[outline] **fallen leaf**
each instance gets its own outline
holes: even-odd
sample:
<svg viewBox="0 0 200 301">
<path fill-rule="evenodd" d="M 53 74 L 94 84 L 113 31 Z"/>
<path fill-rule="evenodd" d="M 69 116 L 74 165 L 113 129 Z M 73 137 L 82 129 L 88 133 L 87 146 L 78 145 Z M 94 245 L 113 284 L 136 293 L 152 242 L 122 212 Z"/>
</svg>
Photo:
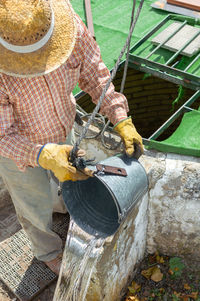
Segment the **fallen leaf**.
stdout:
<svg viewBox="0 0 200 301">
<path fill-rule="evenodd" d="M 189 297 L 185 295 L 184 296 L 180 296 L 183 301 L 189 301 Z"/>
<path fill-rule="evenodd" d="M 184 289 L 189 290 L 192 288 L 186 283 L 184 285 Z"/>
<path fill-rule="evenodd" d="M 128 289 L 131 294 L 135 294 L 136 292 L 136 291 L 133 287 L 129 286 Z"/>
<path fill-rule="evenodd" d="M 151 276 L 151 280 L 153 280 L 155 282 L 159 282 L 163 279 L 163 275 L 158 267 L 155 267 Z"/>
<path fill-rule="evenodd" d="M 198 292 L 193 292 L 190 294 L 185 294 L 180 296 L 180 298 L 184 301 L 190 301 L 191 299 L 190 298 L 194 299 L 192 300 L 197 300 L 198 296 Z"/>
<path fill-rule="evenodd" d="M 165 262 L 163 257 L 161 255 L 160 260 L 160 262 L 161 264 Z"/>
<path fill-rule="evenodd" d="M 160 288 L 159 290 L 161 294 L 164 294 L 165 293 L 165 289 L 164 288 Z"/>
<path fill-rule="evenodd" d="M 198 293 L 199 295 L 198 290 L 197 292 L 193 292 L 191 293 L 191 297 L 195 300 L 199 299 L 198 298 Z"/>
<path fill-rule="evenodd" d="M 163 257 L 158 255 L 157 254 L 156 259 L 157 263 L 160 263 L 161 264 L 165 262 Z"/>
<path fill-rule="evenodd" d="M 163 275 L 158 267 L 152 267 L 146 270 L 143 270 L 141 273 L 145 278 L 153 280 L 154 282 L 158 282 L 162 280 L 163 279 Z"/>
<path fill-rule="evenodd" d="M 155 267 L 152 267 L 146 270 L 142 270 L 141 274 L 145 277 L 145 278 L 150 279 L 151 276 Z"/>
<path fill-rule="evenodd" d="M 125 301 L 140 301 L 137 296 L 130 296 L 126 298 Z"/>
<path fill-rule="evenodd" d="M 141 285 L 137 283 L 134 281 L 132 281 L 131 286 L 135 291 L 135 292 L 139 292 L 141 288 Z"/>
<path fill-rule="evenodd" d="M 174 295 L 179 298 L 181 294 L 175 291 L 174 290 Z"/>
</svg>

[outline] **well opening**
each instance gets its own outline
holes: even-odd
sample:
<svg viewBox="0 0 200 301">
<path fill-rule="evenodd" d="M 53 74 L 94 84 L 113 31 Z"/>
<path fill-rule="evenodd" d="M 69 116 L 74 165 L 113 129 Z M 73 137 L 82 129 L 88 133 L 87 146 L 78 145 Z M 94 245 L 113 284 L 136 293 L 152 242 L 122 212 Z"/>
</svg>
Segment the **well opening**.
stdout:
<svg viewBox="0 0 200 301">
<path fill-rule="evenodd" d="M 124 94 L 128 100 L 130 112 L 129 113 L 132 117 L 137 130 L 139 131 L 143 138 L 148 138 L 171 116 L 196 92 L 187 88 L 183 87 L 183 94 L 180 98 L 177 104 L 173 107 L 172 102 L 178 97 L 179 89 L 178 85 L 156 77 L 144 73 L 140 71 L 128 68 L 127 76 L 124 90 Z M 91 99 L 87 93 L 79 99 L 77 103 L 87 112 L 92 112 L 95 106 L 91 101 Z M 180 124 L 183 114 L 178 118 L 177 118 L 169 128 L 165 130 L 163 134 L 159 136 L 156 140 L 163 140 L 169 137 L 176 129 Z M 123 69 L 117 73 L 113 83 L 114 83 L 116 91 L 119 92 L 123 74 Z M 191 106 L 192 109 L 198 109 L 200 105 L 200 97 Z"/>
</svg>

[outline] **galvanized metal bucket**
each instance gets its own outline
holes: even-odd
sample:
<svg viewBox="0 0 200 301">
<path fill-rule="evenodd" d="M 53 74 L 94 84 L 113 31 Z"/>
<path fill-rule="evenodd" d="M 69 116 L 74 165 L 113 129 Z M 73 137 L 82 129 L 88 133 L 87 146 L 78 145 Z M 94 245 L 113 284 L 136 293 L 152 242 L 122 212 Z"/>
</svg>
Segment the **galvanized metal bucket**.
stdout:
<svg viewBox="0 0 200 301">
<path fill-rule="evenodd" d="M 95 174 L 95 176 L 84 181 L 75 181 L 77 182 L 68 181 L 63 183 L 62 190 L 63 199 L 70 214 L 73 219 L 83 230 L 92 235 L 103 237 L 110 236 L 116 232 L 122 220 L 126 218 L 127 214 L 137 203 L 147 191 L 148 187 L 148 181 L 146 173 L 143 167 L 138 160 L 122 155 L 110 157 L 98 163 L 105 165 L 114 166 L 121 170 L 122 168 L 126 170 L 127 176 L 108 174 L 101 172 Z M 94 170 L 97 168 L 93 166 L 90 168 Z"/>
</svg>

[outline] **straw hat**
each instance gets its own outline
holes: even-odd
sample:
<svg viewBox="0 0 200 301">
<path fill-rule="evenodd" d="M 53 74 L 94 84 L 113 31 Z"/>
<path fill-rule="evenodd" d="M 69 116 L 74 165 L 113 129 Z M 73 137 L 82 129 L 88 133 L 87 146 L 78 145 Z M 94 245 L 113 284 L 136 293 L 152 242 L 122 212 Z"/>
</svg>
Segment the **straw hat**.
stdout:
<svg viewBox="0 0 200 301">
<path fill-rule="evenodd" d="M 75 18 L 75 14 L 68 0 L 0 0 L 0 72 L 10 75 L 21 77 L 29 77 L 41 75 L 48 73 L 54 70 L 64 63 L 70 55 L 73 49 L 76 39 L 77 27 Z"/>
</svg>

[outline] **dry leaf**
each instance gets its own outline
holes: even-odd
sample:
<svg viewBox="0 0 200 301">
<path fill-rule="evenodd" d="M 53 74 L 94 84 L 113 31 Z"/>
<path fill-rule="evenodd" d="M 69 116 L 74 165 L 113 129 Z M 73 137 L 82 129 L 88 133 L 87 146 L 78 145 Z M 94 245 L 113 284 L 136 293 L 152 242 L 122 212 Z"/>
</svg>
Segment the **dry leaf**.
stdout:
<svg viewBox="0 0 200 301">
<path fill-rule="evenodd" d="M 132 281 L 131 286 L 135 291 L 135 292 L 139 292 L 141 288 L 141 285 L 137 283 L 134 281 Z"/>
<path fill-rule="evenodd" d="M 130 296 L 126 298 L 125 301 L 140 301 L 137 296 Z"/>
<path fill-rule="evenodd" d="M 164 294 L 165 293 L 165 289 L 164 288 L 160 288 L 159 290 L 161 294 Z"/>
<path fill-rule="evenodd" d="M 155 267 L 151 276 L 151 280 L 153 280 L 155 282 L 159 282 L 163 279 L 163 275 L 158 267 Z"/>
<path fill-rule="evenodd" d="M 146 270 L 142 270 L 141 274 L 145 277 L 145 278 L 150 279 L 151 276 L 155 267 L 152 267 Z"/>
<path fill-rule="evenodd" d="M 184 284 L 184 289 L 190 290 L 192 288 L 187 284 L 188 283 Z"/>
<path fill-rule="evenodd" d="M 189 301 L 189 297 L 185 295 L 184 296 L 180 296 L 183 301 Z"/>
<path fill-rule="evenodd" d="M 165 262 L 163 257 L 158 255 L 157 254 L 156 259 L 157 263 L 160 263 L 161 264 Z"/>
<path fill-rule="evenodd" d="M 156 282 L 158 282 L 162 280 L 163 279 L 163 275 L 158 267 L 152 267 L 146 270 L 143 270 L 141 273 L 145 278 L 150 279 Z"/>
<path fill-rule="evenodd" d="M 191 294 L 191 298 L 194 298 L 192 299 L 197 300 L 198 296 L 198 291 L 196 292 L 192 292 Z"/>
<path fill-rule="evenodd" d="M 181 294 L 176 292 L 175 290 L 173 294 L 177 297 L 179 298 Z"/>
<path fill-rule="evenodd" d="M 192 292 L 191 294 L 187 294 L 180 296 L 183 300 L 183 301 L 187 301 L 191 298 L 195 300 L 197 300 L 198 296 L 198 292 Z"/>
</svg>

